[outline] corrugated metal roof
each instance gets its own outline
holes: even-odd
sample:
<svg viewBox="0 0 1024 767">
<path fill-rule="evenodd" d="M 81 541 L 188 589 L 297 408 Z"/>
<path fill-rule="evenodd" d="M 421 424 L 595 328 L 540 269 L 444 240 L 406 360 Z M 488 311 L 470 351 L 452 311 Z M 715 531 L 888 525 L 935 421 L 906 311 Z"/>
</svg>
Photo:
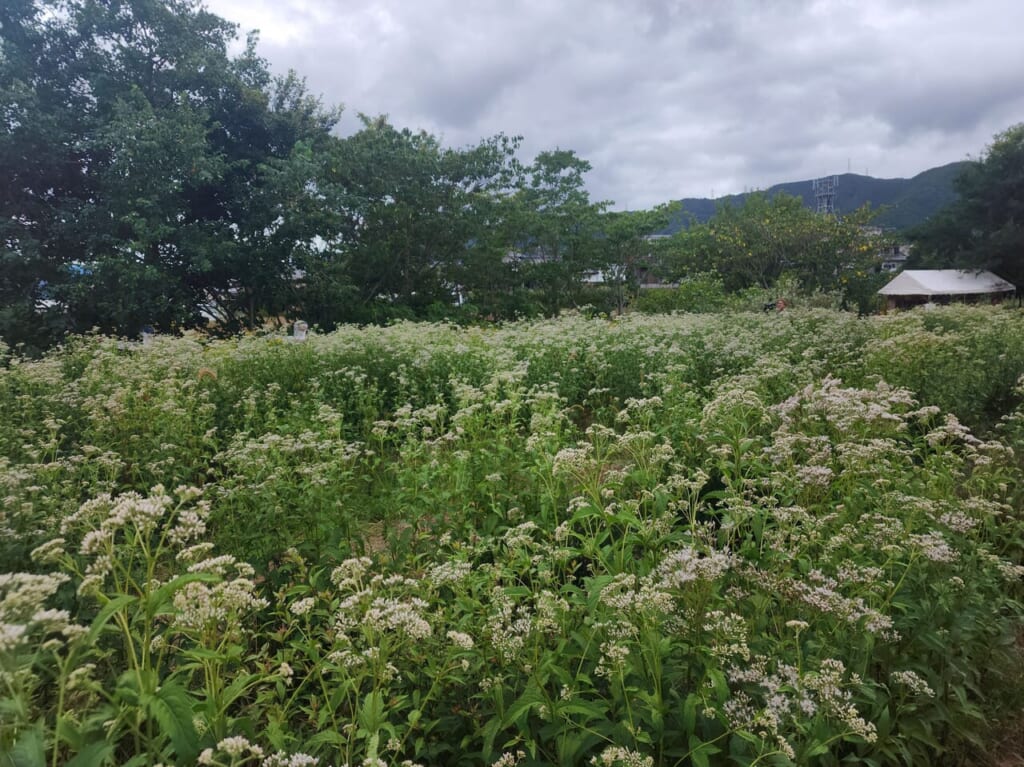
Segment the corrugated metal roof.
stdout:
<svg viewBox="0 0 1024 767">
<path fill-rule="evenodd" d="M 990 272 L 985 271 L 945 269 L 946 270 L 905 270 L 877 292 L 884 295 L 928 296 L 936 295 L 964 295 L 1008 292 L 1015 290 L 1015 286 Z"/>
</svg>

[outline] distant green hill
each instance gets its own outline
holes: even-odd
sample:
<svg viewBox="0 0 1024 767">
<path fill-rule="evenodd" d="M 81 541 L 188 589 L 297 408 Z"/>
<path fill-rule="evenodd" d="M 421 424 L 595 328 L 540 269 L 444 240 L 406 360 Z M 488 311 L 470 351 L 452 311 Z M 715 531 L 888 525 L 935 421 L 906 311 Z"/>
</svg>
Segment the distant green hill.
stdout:
<svg viewBox="0 0 1024 767">
<path fill-rule="evenodd" d="M 874 221 L 877 225 L 889 229 L 902 230 L 914 227 L 957 198 L 952 184 L 953 180 L 967 162 L 957 162 L 927 170 L 909 179 L 882 179 L 850 173 L 840 175 L 835 203 L 837 212 L 852 211 L 869 202 L 873 208 L 884 208 Z M 707 198 L 691 198 L 681 200 L 684 214 L 679 216 L 667 231 L 672 234 L 684 226 L 687 215 L 699 222 L 706 222 L 714 213 L 717 204 L 741 205 L 746 194 L 738 194 L 712 200 Z M 812 208 L 816 206 L 811 180 L 778 184 L 764 191 L 771 196 L 781 192 L 802 198 L 806 206 Z"/>
</svg>

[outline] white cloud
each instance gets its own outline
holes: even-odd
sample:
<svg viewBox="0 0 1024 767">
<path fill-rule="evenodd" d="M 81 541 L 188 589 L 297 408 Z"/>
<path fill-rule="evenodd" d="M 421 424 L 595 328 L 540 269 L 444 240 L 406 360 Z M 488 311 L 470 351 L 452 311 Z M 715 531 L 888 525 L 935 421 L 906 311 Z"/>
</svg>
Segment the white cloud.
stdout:
<svg viewBox="0 0 1024 767">
<path fill-rule="evenodd" d="M 443 0 L 209 0 L 210 9 L 247 29 L 261 28 L 261 52 L 278 71 L 294 67 L 328 103 L 344 103 L 349 112 L 342 125 L 354 130 L 354 112 L 385 113 L 398 125 L 429 130 L 453 145 L 465 145 L 498 132 L 524 135 L 524 156 L 555 146 L 574 149 L 595 166 L 589 182 L 593 197 L 635 208 L 685 196 L 720 195 L 849 169 L 883 177 L 906 176 L 980 152 L 996 132 L 1024 119 L 1024 90 L 1018 86 L 1024 58 L 1018 31 L 1024 27 L 1024 5 L 1013 0 L 891 2 L 886 0 L 715 0 L 644 0 L 634 3 L 605 0 L 455 2 Z"/>
</svg>

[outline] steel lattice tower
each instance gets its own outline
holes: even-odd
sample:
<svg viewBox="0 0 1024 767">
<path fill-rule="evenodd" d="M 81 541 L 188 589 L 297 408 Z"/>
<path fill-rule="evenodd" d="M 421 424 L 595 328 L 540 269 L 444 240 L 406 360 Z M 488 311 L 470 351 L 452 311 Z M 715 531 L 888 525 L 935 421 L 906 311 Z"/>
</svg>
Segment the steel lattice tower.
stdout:
<svg viewBox="0 0 1024 767">
<path fill-rule="evenodd" d="M 812 185 L 816 201 L 816 209 L 819 214 L 835 215 L 835 197 L 838 186 L 838 176 L 833 175 L 816 179 L 812 181 Z"/>
</svg>

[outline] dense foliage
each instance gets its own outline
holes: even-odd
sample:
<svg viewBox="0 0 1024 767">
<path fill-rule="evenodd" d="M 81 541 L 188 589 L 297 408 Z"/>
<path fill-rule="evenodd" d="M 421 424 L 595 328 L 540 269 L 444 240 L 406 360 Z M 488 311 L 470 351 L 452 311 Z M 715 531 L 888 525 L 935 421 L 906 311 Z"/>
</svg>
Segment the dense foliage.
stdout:
<svg viewBox="0 0 1024 767">
<path fill-rule="evenodd" d="M 965 164 L 953 183 L 959 199 L 926 222 L 914 232 L 914 264 L 920 266 L 989 269 L 1019 287 L 1024 285 L 1024 162 L 1024 124 L 1018 124 L 997 135 L 980 159 Z"/>
<path fill-rule="evenodd" d="M 992 733 L 1020 708 L 1021 581 L 1024 552 L 1019 454 L 1024 447 L 1024 320 L 1016 310 L 953 308 L 863 319 L 825 311 L 554 320 L 469 330 L 439 324 L 341 330 L 294 344 L 273 336 L 228 340 L 156 338 L 148 346 L 81 337 L 36 363 L 10 357 L 0 373 L 0 609 L 0 752 L 12 764 L 427 765 L 695 765 L 980 764 Z"/>
<path fill-rule="evenodd" d="M 582 179 L 589 166 L 569 151 L 545 152 L 526 168 L 515 159 L 518 140 L 500 135 L 461 149 L 445 148 L 429 134 L 394 128 L 383 119 L 362 117 L 362 128 L 344 140 L 331 133 L 342 110 L 324 107 L 294 72 L 276 78 L 256 52 L 255 35 L 240 56 L 228 55 L 236 27 L 205 10 L 199 0 L 139 0 L 97 3 L 74 0 L 13 0 L 0 6 L 0 164 L 0 338 L 42 349 L 68 331 L 98 330 L 134 336 L 146 325 L 164 331 L 215 324 L 222 332 L 254 327 L 283 314 L 303 316 L 326 328 L 341 322 L 429 316 L 433 308 L 469 302 L 466 314 L 506 316 L 532 311 L 533 292 L 546 296 L 557 308 L 574 302 L 556 265 L 564 261 L 574 276 L 604 263 L 596 219 L 604 206 L 590 203 Z M 537 257 L 538 268 L 521 270 L 506 257 L 518 251 Z"/>
<path fill-rule="evenodd" d="M 830 291 L 865 310 L 874 291 L 878 244 L 862 227 L 870 217 L 865 208 L 838 218 L 815 216 L 796 197 L 749 195 L 740 206 L 723 206 L 712 220 L 666 241 L 651 242 L 648 236 L 668 228 L 677 207 L 609 213 L 609 203 L 591 201 L 584 185 L 589 164 L 569 150 L 542 151 L 528 165 L 518 159 L 519 139 L 498 134 L 469 147 L 446 148 L 437 137 L 360 114 L 359 129 L 342 139 L 333 132 L 342 110 L 322 105 L 296 73 L 272 76 L 253 35 L 240 55 L 229 55 L 236 27 L 205 10 L 199 0 L 139 0 L 105 3 L 70 0 L 13 0 L 0 8 L 0 168 L 0 339 L 39 352 L 71 332 L 98 331 L 134 337 L 147 326 L 163 332 L 211 326 L 222 334 L 298 317 L 325 330 L 346 322 L 384 322 L 396 319 L 510 319 L 584 306 L 622 311 L 639 297 L 641 284 L 716 272 L 728 294 L 754 286 L 770 288 L 786 273 L 803 292 Z"/>
<path fill-rule="evenodd" d="M 706 223 L 696 223 L 667 242 L 662 260 L 668 274 L 685 280 L 711 272 L 717 276 L 725 293 L 736 293 L 753 288 L 773 288 L 784 276 L 800 293 L 833 292 L 845 303 L 867 311 L 880 284 L 878 277 L 881 247 L 887 242 L 878 229 L 868 226 L 874 214 L 866 207 L 842 217 L 820 215 L 806 208 L 798 197 L 781 194 L 753 193 L 744 198 L 742 205 L 722 204 Z"/>
</svg>

